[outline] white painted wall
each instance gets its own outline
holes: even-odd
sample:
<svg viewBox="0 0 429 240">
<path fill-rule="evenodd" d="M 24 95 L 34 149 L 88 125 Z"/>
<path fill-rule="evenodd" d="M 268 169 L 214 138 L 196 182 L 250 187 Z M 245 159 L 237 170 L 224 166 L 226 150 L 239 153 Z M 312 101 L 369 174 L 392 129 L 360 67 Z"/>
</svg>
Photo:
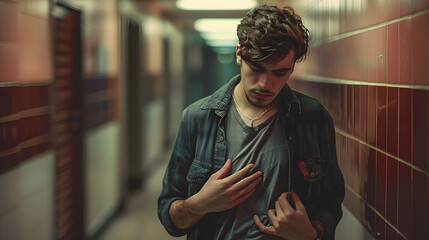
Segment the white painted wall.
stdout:
<svg viewBox="0 0 429 240">
<path fill-rule="evenodd" d="M 120 177 L 119 138 L 119 122 L 112 121 L 96 128 L 87 133 L 85 137 L 85 160 L 84 164 L 85 172 L 85 222 L 86 232 L 88 236 L 92 236 L 109 218 L 120 202 Z"/>
<path fill-rule="evenodd" d="M 54 195 L 55 183 L 55 163 L 53 151 L 49 151 L 29 159 L 17 167 L 1 175 L 0 176 L 0 239 L 10 240 L 19 239 L 45 240 L 54 239 L 55 229 L 55 199 Z"/>
</svg>

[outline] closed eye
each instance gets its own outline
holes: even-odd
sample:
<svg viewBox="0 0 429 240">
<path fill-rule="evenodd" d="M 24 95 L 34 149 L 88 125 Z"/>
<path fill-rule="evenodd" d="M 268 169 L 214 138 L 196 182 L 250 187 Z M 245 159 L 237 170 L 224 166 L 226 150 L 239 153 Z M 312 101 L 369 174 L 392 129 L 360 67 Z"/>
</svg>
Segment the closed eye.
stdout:
<svg viewBox="0 0 429 240">
<path fill-rule="evenodd" d="M 288 71 L 281 71 L 279 72 L 274 72 L 274 75 L 278 77 L 281 77 L 285 75 Z"/>
<path fill-rule="evenodd" d="M 253 72 L 260 73 L 267 71 L 266 70 L 262 68 L 255 68 L 251 67 L 251 69 Z"/>
</svg>

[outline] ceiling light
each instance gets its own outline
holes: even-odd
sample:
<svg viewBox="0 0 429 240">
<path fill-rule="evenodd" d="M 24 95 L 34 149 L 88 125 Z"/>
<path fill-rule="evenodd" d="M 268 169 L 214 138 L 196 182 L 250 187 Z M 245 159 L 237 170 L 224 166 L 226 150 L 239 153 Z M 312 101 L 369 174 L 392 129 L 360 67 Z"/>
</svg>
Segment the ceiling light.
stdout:
<svg viewBox="0 0 429 240">
<path fill-rule="evenodd" d="M 194 22 L 194 29 L 200 32 L 236 32 L 237 27 L 240 22 L 241 19 L 229 18 L 224 18 L 220 19 L 216 18 L 208 18 L 204 19 L 199 19 Z"/>
<path fill-rule="evenodd" d="M 235 47 L 238 43 L 238 41 L 237 36 L 235 32 L 224 32 L 226 33 L 220 32 L 202 32 L 201 34 L 200 32 L 201 37 L 206 41 L 207 45 L 214 47 L 220 47 L 218 46 L 225 47 Z"/>
<path fill-rule="evenodd" d="M 176 3 L 177 8 L 184 10 L 210 10 L 214 11 L 227 10 L 247 10 L 253 8 L 257 6 L 257 1 L 255 0 L 200 0 L 177 0 Z"/>
<path fill-rule="evenodd" d="M 238 40 L 206 40 L 207 45 L 211 46 L 212 47 L 234 47 L 238 44 Z"/>
<path fill-rule="evenodd" d="M 235 40 L 237 39 L 237 35 L 236 32 L 201 32 L 200 34 L 202 38 L 206 39 L 219 40 Z"/>
<path fill-rule="evenodd" d="M 206 42 L 209 46 L 216 47 L 223 46 L 221 47 L 236 46 L 237 43 L 238 45 L 238 41 L 236 33 L 237 26 L 240 22 L 241 19 L 199 19 L 195 21 L 194 26 L 195 29 L 200 32 L 201 36 Z"/>
</svg>

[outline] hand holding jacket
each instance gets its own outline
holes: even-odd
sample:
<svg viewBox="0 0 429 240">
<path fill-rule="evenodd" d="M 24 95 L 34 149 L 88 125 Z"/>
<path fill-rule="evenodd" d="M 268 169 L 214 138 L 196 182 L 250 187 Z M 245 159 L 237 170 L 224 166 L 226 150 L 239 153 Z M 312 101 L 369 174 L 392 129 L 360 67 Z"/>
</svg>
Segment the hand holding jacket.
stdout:
<svg viewBox="0 0 429 240">
<path fill-rule="evenodd" d="M 295 204 L 296 208 L 295 210 L 289 203 L 286 192 L 282 194 L 275 203 L 275 209 L 268 210 L 268 215 L 271 221 L 272 226 L 265 226 L 261 221 L 257 215 L 254 216 L 255 223 L 262 232 L 280 237 L 284 239 L 293 240 L 306 240 L 304 239 L 312 240 L 317 237 L 317 232 L 313 227 L 308 217 L 304 206 L 296 193 L 292 191 L 292 199 Z"/>
</svg>

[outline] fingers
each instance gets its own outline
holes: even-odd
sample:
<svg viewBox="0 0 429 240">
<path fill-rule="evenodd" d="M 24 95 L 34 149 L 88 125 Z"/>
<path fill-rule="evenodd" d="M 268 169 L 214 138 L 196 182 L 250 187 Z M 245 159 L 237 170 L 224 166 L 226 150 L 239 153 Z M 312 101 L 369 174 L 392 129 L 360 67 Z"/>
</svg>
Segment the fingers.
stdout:
<svg viewBox="0 0 429 240">
<path fill-rule="evenodd" d="M 231 187 L 231 191 L 237 191 L 237 197 L 240 197 L 250 191 L 253 190 L 256 186 L 258 184 L 262 181 L 262 177 L 259 177 L 263 174 L 259 174 L 255 173 L 239 182 L 235 184 Z"/>
<path fill-rule="evenodd" d="M 264 232 L 263 229 L 267 228 L 268 227 L 264 225 L 256 214 L 255 216 L 254 214 L 253 219 L 255 223 L 257 227 L 258 226 L 259 229 Z"/>
<path fill-rule="evenodd" d="M 265 226 L 261 221 L 257 215 L 254 215 L 253 219 L 255 223 L 256 226 L 264 233 L 270 234 L 273 235 L 275 234 L 275 232 L 274 228 Z"/>
<path fill-rule="evenodd" d="M 244 201 L 252 195 L 255 191 L 254 189 L 250 189 L 249 191 L 240 196 L 236 198 L 232 204 L 232 206 L 235 206 L 239 204 Z"/>
<path fill-rule="evenodd" d="M 254 166 L 254 164 L 250 164 L 233 174 L 225 178 L 225 180 L 232 182 L 236 182 L 237 181 L 250 171 Z"/>
<path fill-rule="evenodd" d="M 268 217 L 269 217 L 271 222 L 273 226 L 278 226 L 278 220 L 277 211 L 273 209 L 269 209 L 271 210 L 268 210 Z"/>
<path fill-rule="evenodd" d="M 262 180 L 262 173 L 263 172 L 259 171 L 241 180 L 235 184 L 234 185 L 231 190 L 236 191 L 247 186 L 252 185 L 253 185 L 253 187 Z"/>
<path fill-rule="evenodd" d="M 260 171 L 256 172 L 249 176 L 244 178 L 237 182 L 236 181 L 243 177 L 246 174 L 254 167 L 254 164 L 250 164 L 233 174 L 229 176 L 224 178 L 223 180 L 229 183 L 230 188 L 229 191 L 234 194 L 234 199 L 240 199 L 240 202 L 245 200 L 246 199 L 251 195 L 250 191 L 254 192 L 254 187 L 255 189 L 256 185 L 262 181 L 262 172 Z M 230 161 L 232 160 L 227 160 Z M 244 195 L 244 200 L 243 198 Z"/>
<path fill-rule="evenodd" d="M 276 216 L 278 216 L 280 218 L 285 218 L 285 214 L 287 213 L 284 212 L 284 208 L 281 207 L 279 201 L 279 200 L 275 202 L 275 206 Z"/>
<path fill-rule="evenodd" d="M 276 204 L 278 203 L 279 205 L 279 210 L 280 210 L 285 213 L 290 212 L 296 211 L 295 210 L 290 204 L 288 201 L 287 197 L 287 193 L 282 193 L 276 202 Z M 276 205 L 276 209 L 277 209 L 277 205 Z"/>
<path fill-rule="evenodd" d="M 229 158 L 222 167 L 222 168 L 217 171 L 214 175 L 215 177 L 216 175 L 216 179 L 221 179 L 230 172 L 230 171 L 232 164 L 231 160 Z"/>
</svg>

